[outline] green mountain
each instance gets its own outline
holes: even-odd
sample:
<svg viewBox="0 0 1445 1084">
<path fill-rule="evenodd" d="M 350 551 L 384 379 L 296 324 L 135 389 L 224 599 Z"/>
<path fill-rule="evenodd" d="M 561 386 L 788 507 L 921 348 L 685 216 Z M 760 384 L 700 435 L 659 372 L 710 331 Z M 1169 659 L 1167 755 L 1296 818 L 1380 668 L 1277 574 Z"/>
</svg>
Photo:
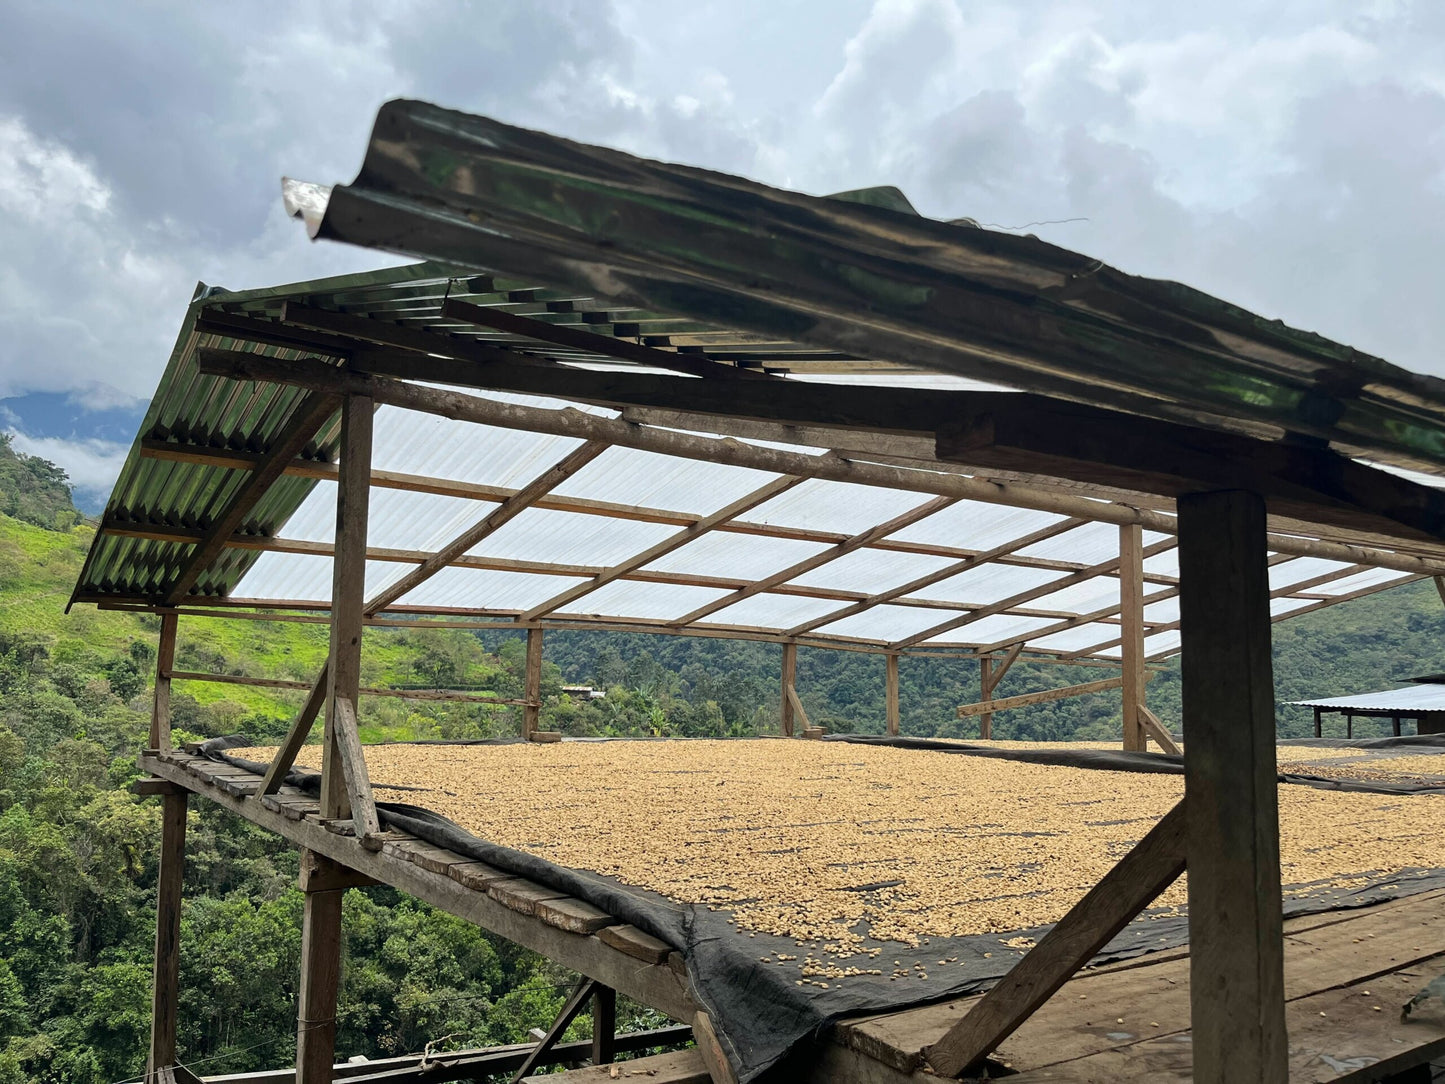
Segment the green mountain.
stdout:
<svg viewBox="0 0 1445 1084">
<path fill-rule="evenodd" d="M 94 532 L 72 505 L 62 471 L 0 442 L 0 1083 L 104 1084 L 138 1075 L 148 1035 L 158 810 L 128 791 L 147 728 L 157 619 L 142 614 L 63 609 Z M 182 948 L 182 1052 L 186 1061 L 206 1074 L 286 1065 L 293 1055 L 300 908 L 295 855 L 276 839 L 202 801 L 191 811 Z M 339 1052 L 377 1056 L 413 1051 L 444 1035 L 453 1046 L 513 1042 L 553 1018 L 573 977 L 541 959 L 382 886 L 348 893 Z M 776 644 L 560 631 L 547 636 L 543 725 L 575 735 L 743 735 L 777 731 L 779 657 Z M 1276 626 L 1276 676 L 1280 698 L 1365 691 L 1439 668 L 1445 612 L 1432 584 L 1421 582 Z M 367 685 L 465 687 L 521 695 L 524 647 L 517 635 L 430 630 L 370 630 L 362 675 Z M 325 653 L 325 626 L 284 621 L 216 621 L 182 621 L 177 669 L 311 680 Z M 882 732 L 884 686 L 882 658 L 854 653 L 800 649 L 797 686 L 811 718 L 839 732 Z M 173 700 L 177 740 L 244 731 L 262 740 L 279 737 L 302 699 L 299 693 L 195 681 L 177 683 Z M 515 709 L 374 698 L 362 702 L 364 740 L 482 737 L 516 734 Z M 954 719 L 953 707 L 978 698 L 977 668 L 963 661 L 904 659 L 900 672 L 904 732 L 972 737 L 977 723 Z M 998 715 L 996 735 L 1041 740 L 1116 737 L 1119 726 L 1118 694 L 1102 694 Z M 1019 663 L 1004 681 L 1002 696 L 1089 680 L 1098 670 Z M 1162 666 L 1151 685 L 1151 705 L 1178 726 L 1178 670 Z M 577 701 L 561 692 L 563 682 L 602 685 L 606 698 Z M 1281 709 L 1281 733 L 1294 736 L 1309 728 L 1307 712 Z M 624 1005 L 623 1027 L 658 1022 L 647 1010 Z M 585 1015 L 574 1026 L 575 1037 L 591 1033 Z"/>
</svg>

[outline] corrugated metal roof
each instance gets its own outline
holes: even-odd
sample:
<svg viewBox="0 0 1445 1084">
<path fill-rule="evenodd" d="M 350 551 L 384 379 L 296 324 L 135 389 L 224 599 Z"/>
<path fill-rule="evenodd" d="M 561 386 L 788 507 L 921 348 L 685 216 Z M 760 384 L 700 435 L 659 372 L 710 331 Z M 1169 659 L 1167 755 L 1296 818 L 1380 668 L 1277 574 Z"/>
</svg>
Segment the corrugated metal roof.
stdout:
<svg viewBox="0 0 1445 1084">
<path fill-rule="evenodd" d="M 1294 706 L 1315 707 L 1334 710 L 1397 712 L 1403 714 L 1411 714 L 1416 712 L 1445 711 L 1445 685 L 1419 684 L 1403 688 L 1339 697 L 1288 702 Z"/>
</svg>

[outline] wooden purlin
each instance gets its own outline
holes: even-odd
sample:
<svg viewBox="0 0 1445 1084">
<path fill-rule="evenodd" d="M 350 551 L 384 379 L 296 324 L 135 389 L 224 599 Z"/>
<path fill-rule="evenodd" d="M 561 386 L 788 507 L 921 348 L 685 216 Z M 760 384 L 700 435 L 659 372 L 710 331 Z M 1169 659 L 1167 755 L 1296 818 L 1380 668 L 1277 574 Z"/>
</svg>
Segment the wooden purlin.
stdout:
<svg viewBox="0 0 1445 1084">
<path fill-rule="evenodd" d="M 982 700 L 977 703 L 962 705 L 956 708 L 956 717 L 961 718 L 993 714 L 997 712 L 1055 700 L 1087 695 L 1119 688 L 1123 682 L 1123 677 L 1111 678 L 1064 687 L 991 700 Z"/>
</svg>

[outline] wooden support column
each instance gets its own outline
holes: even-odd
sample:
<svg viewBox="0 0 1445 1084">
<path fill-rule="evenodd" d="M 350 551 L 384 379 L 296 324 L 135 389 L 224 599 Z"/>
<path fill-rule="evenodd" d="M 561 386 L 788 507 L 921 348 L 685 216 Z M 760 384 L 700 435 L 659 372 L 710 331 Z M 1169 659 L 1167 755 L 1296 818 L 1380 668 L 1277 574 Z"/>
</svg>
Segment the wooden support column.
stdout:
<svg viewBox="0 0 1445 1084">
<path fill-rule="evenodd" d="M 992 676 L 993 662 L 991 657 L 985 656 L 979 660 L 980 680 L 980 701 L 986 703 L 991 701 L 995 683 Z M 992 739 L 993 712 L 986 712 L 979 714 L 980 739 Z"/>
<path fill-rule="evenodd" d="M 780 708 L 781 732 L 784 737 L 791 737 L 794 733 L 794 712 L 791 694 L 796 676 L 796 660 L 797 644 L 789 642 L 782 644 L 781 688 L 781 701 Z"/>
<path fill-rule="evenodd" d="M 1313 708 L 1314 734 L 1316 738 L 1322 737 L 1322 709 L 1318 707 Z"/>
<path fill-rule="evenodd" d="M 525 666 L 525 687 L 524 698 L 527 702 L 523 710 L 522 737 L 530 742 L 539 729 L 544 630 L 539 627 L 528 630 Z"/>
<path fill-rule="evenodd" d="M 1146 704 L 1143 604 L 1144 589 L 1142 528 L 1137 524 L 1120 526 L 1120 563 L 1119 567 L 1121 637 L 1123 749 L 1140 752 L 1147 748 L 1146 731 L 1141 712 Z"/>
<path fill-rule="evenodd" d="M 595 1065 L 612 1063 L 616 1056 L 616 992 L 613 988 L 598 984 L 593 992 L 592 1025 L 593 1029 L 591 1062 Z"/>
<path fill-rule="evenodd" d="M 1184 494 L 1178 498 L 1183 716 L 1184 723 L 1193 1080 L 1202 1084 L 1285 1080 L 1289 1077 L 1285 1026 L 1274 703 L 1264 500 L 1245 490 Z"/>
<path fill-rule="evenodd" d="M 340 975 L 341 919 L 344 888 L 334 886 L 337 878 L 331 878 L 332 885 L 323 888 L 324 878 L 304 875 L 300 884 L 305 893 L 301 953 L 301 967 L 298 1006 L 296 1084 L 331 1084 L 335 1051 L 337 998 Z M 302 868 L 330 874 L 335 863 L 321 855 L 302 850 Z"/>
<path fill-rule="evenodd" d="M 897 736 L 900 730 L 899 657 L 895 652 L 885 656 L 886 694 L 886 731 L 888 735 Z"/>
<path fill-rule="evenodd" d="M 147 1082 L 157 1080 L 159 1070 L 176 1065 L 179 973 L 179 945 L 187 806 L 187 791 L 170 784 L 162 793 L 161 841 L 157 889 L 157 908 L 152 1000 L 152 1030 L 146 1077 Z"/>
<path fill-rule="evenodd" d="M 157 648 L 156 674 L 152 716 L 147 747 L 155 749 L 169 749 L 171 745 L 171 680 L 178 623 L 178 616 L 174 611 L 161 614 L 161 625 Z"/>
</svg>

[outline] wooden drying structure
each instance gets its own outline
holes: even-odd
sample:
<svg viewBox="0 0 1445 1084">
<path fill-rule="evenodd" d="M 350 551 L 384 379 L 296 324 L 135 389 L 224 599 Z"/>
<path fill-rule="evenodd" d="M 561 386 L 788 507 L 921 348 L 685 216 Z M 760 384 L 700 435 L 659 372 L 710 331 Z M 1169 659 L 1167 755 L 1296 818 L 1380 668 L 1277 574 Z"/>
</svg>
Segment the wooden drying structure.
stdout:
<svg viewBox="0 0 1445 1084">
<path fill-rule="evenodd" d="M 899 731 L 898 668 L 902 654 L 964 656 L 985 667 L 980 720 L 1025 700 L 996 693 L 1017 658 L 1118 668 L 1128 749 L 1174 742 L 1143 702 L 1147 660 L 1183 651 L 1186 798 L 1002 983 L 975 1004 L 950 1006 L 926 1044 L 894 1057 L 871 1039 L 834 1043 L 811 1070 L 815 1079 L 886 1080 L 962 1073 L 998 1046 L 1188 865 L 1190 1066 L 1194 1081 L 1283 1080 L 1288 1074 L 1269 637 L 1271 621 L 1422 576 L 1445 575 L 1445 494 L 1373 463 L 1444 467 L 1445 391 L 1439 383 L 1174 285 L 1140 280 L 1037 241 L 922 219 L 888 190 L 821 199 L 588 147 L 413 102 L 383 107 L 361 177 L 347 188 L 289 185 L 287 201 L 316 234 L 448 261 L 248 293 L 199 288 L 71 600 L 162 615 L 147 789 L 165 799 L 151 1075 L 175 1075 L 176 952 L 186 793 L 200 793 L 303 847 L 306 897 L 296 1079 L 331 1080 L 342 889 L 364 877 L 392 884 L 552 957 L 592 980 L 568 1004 L 618 989 L 690 1025 L 711 1079 L 733 1079 L 728 1048 L 674 953 L 574 907 L 542 908 L 538 891 L 380 828 L 356 724 L 363 628 L 401 625 L 528 630 L 524 735 L 537 739 L 543 629 L 594 628 L 763 640 L 782 644 L 782 732 L 815 736 L 794 683 L 799 645 L 884 654 L 888 732 Z M 174 654 L 178 618 L 326 621 L 331 654 L 265 779 L 250 778 L 170 747 L 169 694 Z M 627 524 L 644 544 L 584 561 L 495 551 L 545 514 Z M 380 507 L 398 496 L 451 502 L 450 534 L 416 545 L 379 544 Z M 282 782 L 316 718 L 324 718 L 322 796 L 312 804 Z M 451 451 L 477 466 L 488 447 L 511 447 L 502 471 L 484 480 L 436 467 Z M 801 544 L 792 558 L 719 569 L 731 551 Z M 280 535 L 330 501 L 335 533 Z M 1146 1075 L 1158 1060 L 1122 1052 L 1112 1078 Z M 1017 514 L 1026 525 L 982 544 L 968 533 Z M 1400 1066 L 1431 1056 L 1439 1036 L 1418 1031 Z M 663 493 L 676 476 L 689 508 L 619 495 Z M 394 463 L 376 433 L 416 432 Z M 1007 583 L 984 597 L 959 594 L 958 584 Z M 390 520 L 434 523 L 415 506 Z M 487 433 L 486 445 L 462 442 L 467 425 Z"/>
</svg>

